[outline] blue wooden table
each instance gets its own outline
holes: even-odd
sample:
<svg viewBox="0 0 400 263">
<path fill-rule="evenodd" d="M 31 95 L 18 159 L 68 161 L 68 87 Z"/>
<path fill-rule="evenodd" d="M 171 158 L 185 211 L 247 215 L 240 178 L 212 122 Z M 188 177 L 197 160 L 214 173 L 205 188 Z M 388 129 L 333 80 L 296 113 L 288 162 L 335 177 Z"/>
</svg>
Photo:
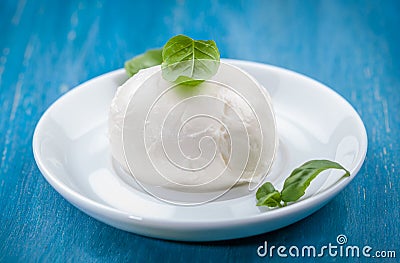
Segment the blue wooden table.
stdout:
<svg viewBox="0 0 400 263">
<path fill-rule="evenodd" d="M 354 258 L 348 260 L 366 262 L 398 262 L 400 257 L 399 167 L 400 115 L 400 1 L 178 1 L 153 1 L 133 3 L 129 1 L 100 1 L 1 0 L 0 6 L 0 262 L 95 262 L 274 262 L 289 261 L 278 257 L 260 258 L 256 249 L 266 241 L 272 245 L 298 246 L 335 244 L 338 234 L 346 235 L 349 243 L 360 246 L 369 245 L 375 250 L 395 250 L 397 259 Z M 77 85 L 93 77 L 122 67 L 125 60 L 150 48 L 162 46 L 172 35 L 184 33 L 196 39 L 215 39 L 223 57 L 257 61 L 284 67 L 307 75 L 328 85 L 348 100 L 360 114 L 367 128 L 369 146 L 364 166 L 351 184 L 326 206 L 306 219 L 277 231 L 243 239 L 204 243 L 183 243 L 153 239 L 121 231 L 97 221 L 81 212 L 63 199 L 43 178 L 34 161 L 31 144 L 34 128 L 40 117 L 51 103 Z M 347 258 L 325 256 L 321 258 L 289 258 L 294 262 L 341 262 Z"/>
</svg>

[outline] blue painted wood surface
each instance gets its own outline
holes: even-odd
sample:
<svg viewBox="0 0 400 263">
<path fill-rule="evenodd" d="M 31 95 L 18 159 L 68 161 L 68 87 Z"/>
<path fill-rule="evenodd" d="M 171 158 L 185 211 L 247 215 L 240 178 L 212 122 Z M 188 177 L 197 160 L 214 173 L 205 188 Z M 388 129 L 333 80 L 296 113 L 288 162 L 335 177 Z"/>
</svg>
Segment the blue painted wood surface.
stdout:
<svg viewBox="0 0 400 263">
<path fill-rule="evenodd" d="M 272 245 L 321 246 L 330 242 L 334 243 L 338 234 L 345 234 L 351 243 L 359 246 L 366 245 L 382 250 L 396 250 L 397 263 L 400 257 L 399 169 L 400 113 L 400 33 L 400 1 L 392 1 L 153 1 L 133 3 L 129 1 L 97 1 L 1 0 L 0 5 L 0 205 L 0 262 L 125 262 L 282 262 L 280 257 L 259 258 L 255 249 L 266 241 Z M 308 218 L 280 230 L 249 238 L 228 241 L 204 243 L 183 243 L 152 239 L 121 231 L 94 220 L 69 204 L 45 181 L 34 162 L 31 145 L 34 128 L 41 115 L 51 103 L 78 84 L 103 73 L 122 67 L 125 60 L 150 48 L 162 46 L 167 39 L 180 32 L 197 39 L 215 39 L 223 57 L 257 61 L 284 67 L 307 75 L 328 85 L 348 100 L 360 114 L 367 128 L 369 145 L 366 161 L 359 174 L 344 191 L 326 206 Z M 311 262 L 342 262 L 344 258 L 334 257 L 306 258 Z M 358 258 L 362 262 L 375 262 L 375 259 Z M 384 259 L 376 262 L 396 262 L 396 259 Z M 299 257 L 292 262 L 305 262 Z"/>
</svg>

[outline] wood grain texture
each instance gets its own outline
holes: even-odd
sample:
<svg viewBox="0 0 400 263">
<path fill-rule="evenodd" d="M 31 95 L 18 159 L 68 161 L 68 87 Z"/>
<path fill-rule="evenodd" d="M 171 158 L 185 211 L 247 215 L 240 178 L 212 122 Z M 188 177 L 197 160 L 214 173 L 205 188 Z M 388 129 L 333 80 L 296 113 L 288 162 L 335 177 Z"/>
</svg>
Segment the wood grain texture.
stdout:
<svg viewBox="0 0 400 263">
<path fill-rule="evenodd" d="M 345 234 L 351 243 L 357 245 L 369 245 L 375 249 L 396 250 L 398 259 L 400 255 L 399 168 L 400 150 L 400 33 L 399 1 L 255 1 L 249 2 L 229 1 L 157 1 L 132 3 L 128 1 L 96 1 L 2 0 L 0 4 L 0 196 L 0 262 L 272 262 L 281 262 L 281 258 L 259 258 L 255 250 L 266 240 L 273 245 L 312 245 L 319 246 L 335 241 L 338 234 Z M 195 244 L 165 241 L 148 238 L 118 230 L 97 221 L 79 211 L 67 202 L 45 181 L 34 162 L 31 145 L 34 126 L 51 103 L 78 84 L 103 73 L 122 67 L 124 61 L 150 48 L 162 46 L 167 39 L 180 32 L 197 39 L 215 39 L 223 57 L 258 61 L 283 67 L 305 74 L 328 85 L 348 100 L 360 114 L 367 128 L 369 146 L 365 164 L 352 183 L 329 204 L 308 218 L 285 228 L 258 236 L 236 240 Z M 342 262 L 344 258 L 310 258 L 309 262 L 338 261 Z M 292 259 L 294 263 L 305 259 Z"/>
</svg>

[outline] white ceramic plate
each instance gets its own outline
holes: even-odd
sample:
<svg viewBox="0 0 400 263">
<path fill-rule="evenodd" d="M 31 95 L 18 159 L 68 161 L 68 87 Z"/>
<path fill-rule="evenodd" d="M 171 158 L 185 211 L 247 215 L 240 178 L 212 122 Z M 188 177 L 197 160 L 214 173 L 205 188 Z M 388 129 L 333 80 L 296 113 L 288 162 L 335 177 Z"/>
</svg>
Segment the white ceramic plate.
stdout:
<svg viewBox="0 0 400 263">
<path fill-rule="evenodd" d="M 83 83 L 60 98 L 44 113 L 36 128 L 33 139 L 33 149 L 35 158 L 39 168 L 48 182 L 66 199 L 85 213 L 105 223 L 121 229 L 143 235 L 166 239 L 192 241 L 205 241 L 238 238 L 268 232 L 291 224 L 311 214 L 323 206 L 342 190 L 356 175 L 363 163 L 367 148 L 367 135 L 362 121 L 350 104 L 338 94 L 320 83 L 302 75 L 277 67 L 251 62 L 232 60 L 224 60 L 241 68 L 255 77 L 270 93 L 276 114 L 279 138 L 279 146 L 276 159 L 267 180 L 272 182 L 278 189 L 282 187 L 284 180 L 294 168 L 311 159 L 328 159 L 338 161 L 352 173 L 350 177 L 337 181 L 342 174 L 334 171 L 321 176 L 314 180 L 300 201 L 283 208 L 270 210 L 256 206 L 255 193 L 218 200 L 203 205 L 186 207 L 164 203 L 132 187 L 118 172 L 114 167 L 110 153 L 107 134 L 107 120 L 110 103 L 118 86 L 124 82 L 127 78 L 123 69 L 108 73 Z"/>
</svg>

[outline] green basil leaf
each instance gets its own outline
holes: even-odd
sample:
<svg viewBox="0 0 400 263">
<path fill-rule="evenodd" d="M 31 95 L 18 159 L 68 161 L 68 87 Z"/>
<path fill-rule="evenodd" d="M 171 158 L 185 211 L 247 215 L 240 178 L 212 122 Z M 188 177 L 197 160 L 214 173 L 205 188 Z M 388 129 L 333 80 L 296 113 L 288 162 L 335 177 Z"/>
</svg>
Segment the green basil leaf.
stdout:
<svg viewBox="0 0 400 263">
<path fill-rule="evenodd" d="M 178 35 L 172 38 L 163 46 L 162 57 L 163 61 L 162 66 L 162 75 L 164 79 L 173 82 L 184 79 L 185 81 L 198 80 L 205 80 L 211 78 L 218 70 L 220 58 L 220 54 L 215 42 L 211 40 L 193 40 L 192 38 L 182 35 Z"/>
<path fill-rule="evenodd" d="M 202 83 L 205 80 L 200 80 L 192 79 L 188 77 L 184 76 L 181 76 L 176 79 L 175 83 L 180 84 L 186 86 L 192 86 L 190 87 L 196 86 Z"/>
<path fill-rule="evenodd" d="M 264 197 L 268 194 L 274 192 L 275 190 L 274 186 L 269 182 L 267 182 L 258 188 L 258 189 L 256 193 L 256 198 L 259 199 L 260 199 Z"/>
<path fill-rule="evenodd" d="M 270 193 L 264 197 L 258 200 L 257 205 L 258 206 L 278 207 L 282 207 L 281 202 L 280 194 L 276 189 L 274 192 Z"/>
<path fill-rule="evenodd" d="M 345 173 L 342 178 L 350 176 L 350 172 L 343 167 L 339 164 L 335 162 L 327 160 L 313 160 L 305 163 L 299 167 L 295 169 L 285 181 L 284 184 L 283 189 L 281 192 L 281 199 L 285 202 L 291 202 L 296 201 L 305 194 L 305 191 L 315 177 L 322 172 L 328 169 L 340 169 L 346 172 Z"/>
<path fill-rule="evenodd" d="M 131 59 L 131 60 L 125 62 L 125 69 L 127 73 L 130 77 L 136 74 L 139 70 L 147 68 L 154 66 L 159 65 L 162 63 L 162 49 L 152 49 Z"/>
<path fill-rule="evenodd" d="M 266 182 L 257 190 L 256 197 L 258 201 L 256 206 L 260 206 L 277 207 L 277 206 L 281 207 L 281 196 L 279 192 L 274 187 L 270 182 Z"/>
</svg>

